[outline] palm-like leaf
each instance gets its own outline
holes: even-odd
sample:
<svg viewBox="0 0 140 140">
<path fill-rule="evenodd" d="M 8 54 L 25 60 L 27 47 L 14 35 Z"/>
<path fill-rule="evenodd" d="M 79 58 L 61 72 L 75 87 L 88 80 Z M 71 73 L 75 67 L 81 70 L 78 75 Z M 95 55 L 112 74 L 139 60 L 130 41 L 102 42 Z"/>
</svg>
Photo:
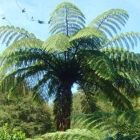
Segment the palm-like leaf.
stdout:
<svg viewBox="0 0 140 140">
<path fill-rule="evenodd" d="M 43 47 L 44 49 L 50 52 L 63 52 L 69 50 L 67 49 L 71 47 L 69 40 L 69 37 L 64 34 L 57 34 L 52 36 L 50 38 L 44 42 Z"/>
<path fill-rule="evenodd" d="M 94 50 L 99 49 L 103 46 L 101 45 L 104 44 L 107 38 L 105 37 L 103 33 L 99 31 L 95 28 L 86 27 L 86 28 L 81 29 L 80 31 L 76 33 L 73 37 L 70 38 L 70 42 L 75 43 L 75 42 L 78 43 L 81 48 L 86 50 L 87 49 L 89 50 L 90 49 Z"/>
<path fill-rule="evenodd" d="M 57 7 L 52 14 L 50 19 L 49 21 L 50 27 L 51 25 L 51 29 L 50 31 L 52 34 L 63 33 L 67 35 L 71 35 L 75 33 L 85 26 L 84 23 L 85 25 L 85 18 L 82 12 L 74 5 L 70 3 L 66 2 L 65 2 L 61 4 L 57 6 Z"/>
<path fill-rule="evenodd" d="M 105 47 L 119 47 L 126 48 L 130 49 L 132 47 L 133 49 L 136 45 L 137 47 L 137 43 L 140 39 L 140 33 L 130 32 L 126 33 L 123 33 L 115 37 L 108 41 L 105 45 Z"/>
<path fill-rule="evenodd" d="M 12 26 L 1 26 L 0 29 L 0 39 L 2 39 L 2 43 L 4 43 L 8 46 L 11 42 L 14 42 L 23 38 L 35 38 L 35 35 L 31 33 L 30 33 L 27 31 L 25 29 Z"/>
<path fill-rule="evenodd" d="M 19 77 L 19 79 L 15 84 L 15 86 L 18 86 L 22 81 L 31 77 L 34 77 L 34 80 L 41 76 L 43 76 L 47 72 L 51 71 L 54 68 L 48 63 L 51 63 L 52 58 L 50 54 L 45 51 L 42 46 L 42 41 L 35 39 L 23 39 L 14 43 L 8 48 L 6 50 L 4 53 L 5 54 L 3 58 L 2 60 L 1 58 L 2 63 L 3 63 L 7 64 L 2 67 L 1 68 L 1 73 L 5 73 L 8 74 L 4 77 L 2 78 L 5 79 L 1 82 L 3 82 L 13 76 Z M 36 92 L 33 93 L 37 96 Z M 37 86 L 36 84 L 35 88 L 36 90 L 36 86 Z M 47 82 L 47 81 L 48 80 L 44 81 Z M 49 76 L 48 79 L 50 78 Z"/>
<path fill-rule="evenodd" d="M 103 13 L 103 14 L 100 15 L 91 22 L 89 26 L 93 27 L 97 27 L 96 28 L 102 31 L 106 34 L 112 37 L 114 32 L 116 34 L 118 29 L 121 30 L 121 27 L 119 26 L 123 25 L 124 26 L 129 17 L 126 11 L 121 9 L 112 9 L 108 11 Z"/>
<path fill-rule="evenodd" d="M 114 64 L 114 68 L 118 71 L 118 74 L 125 78 L 127 78 L 130 82 L 131 80 L 131 84 L 134 84 L 135 87 L 138 87 L 140 84 L 139 77 L 140 77 L 139 73 L 140 67 L 139 63 L 140 59 L 140 55 L 133 52 L 126 51 L 125 49 L 111 48 L 104 48 L 106 49 L 102 49 L 102 53 L 103 52 L 111 59 Z"/>
</svg>

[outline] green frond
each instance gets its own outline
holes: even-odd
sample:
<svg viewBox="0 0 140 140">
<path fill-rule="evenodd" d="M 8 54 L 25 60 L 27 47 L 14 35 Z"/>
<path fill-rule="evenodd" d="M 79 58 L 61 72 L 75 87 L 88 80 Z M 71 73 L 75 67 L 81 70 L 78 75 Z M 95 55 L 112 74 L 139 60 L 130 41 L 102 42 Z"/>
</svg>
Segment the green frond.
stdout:
<svg viewBox="0 0 140 140">
<path fill-rule="evenodd" d="M 41 92 L 39 91 L 44 88 L 42 87 L 47 83 L 48 86 L 49 84 L 53 86 L 53 87 L 56 85 L 52 85 L 51 81 L 53 81 L 51 79 L 52 77 L 48 71 L 47 73 L 43 75 L 43 78 L 39 80 L 35 86 L 33 88 L 34 99 L 36 99 L 37 98 L 38 100 L 38 96 Z M 51 96 L 48 91 L 50 90 L 46 88 L 46 92 L 45 92 L 47 96 L 50 96 Z M 51 92 L 51 94 L 52 94 L 52 93 Z M 50 97 L 48 97 L 48 98 L 49 98 Z"/>
<path fill-rule="evenodd" d="M 27 49 L 35 48 L 42 49 L 42 47 L 43 41 L 42 41 L 38 39 L 33 38 L 35 39 L 26 38 L 28 39 L 22 39 L 18 41 L 16 41 L 13 43 L 7 48 L 6 49 L 3 53 L 2 57 L 5 56 L 7 56 L 14 52 L 18 50 L 24 49 L 28 48 Z"/>
<path fill-rule="evenodd" d="M 19 67 L 27 65 L 32 65 L 32 64 L 37 62 L 44 63 L 45 59 L 45 58 L 49 59 L 48 54 L 45 53 L 38 49 L 28 49 L 26 50 L 27 49 L 23 50 L 16 51 L 7 56 L 5 55 L 1 58 L 2 62 L 2 66 L 3 64 L 5 65 L 0 68 L 0 71 L 4 71 L 5 70 L 9 67 L 18 65 Z"/>
<path fill-rule="evenodd" d="M 45 64 L 39 62 L 35 62 L 37 63 L 31 65 L 27 67 L 28 66 L 14 67 L 15 68 L 12 72 L 12 70 L 4 77 L 2 78 L 6 79 L 6 77 L 11 76 L 22 77 L 22 74 L 23 76 L 26 72 L 33 71 L 34 73 L 38 73 L 37 72 L 45 70 L 46 67 Z"/>
<path fill-rule="evenodd" d="M 120 30 L 122 25 L 124 26 L 129 17 L 127 12 L 125 10 L 119 9 L 112 9 L 108 11 L 107 11 L 100 15 L 95 18 L 89 25 L 91 27 L 95 27 L 100 30 L 104 32 L 105 34 L 110 36 L 112 37 L 114 33 L 117 34 L 118 32 L 118 30 Z"/>
<path fill-rule="evenodd" d="M 7 72 L 1 79 L 1 85 L 6 86 L 8 85 L 6 85 L 2 84 L 6 82 L 4 81 L 8 81 L 8 79 L 10 79 L 14 77 L 15 77 L 19 80 L 16 80 L 15 84 L 14 82 L 15 86 L 13 87 L 12 86 L 12 82 L 11 84 L 11 88 L 10 85 L 8 86 L 10 87 L 9 90 L 12 90 L 10 89 L 16 87 L 17 85 L 21 83 L 27 78 L 31 76 L 35 76 L 33 75 L 38 74 L 38 76 L 42 74 L 41 73 L 45 70 L 46 67 L 41 64 L 35 64 L 37 65 L 32 65 L 27 67 L 23 67 L 18 69 L 16 68 L 17 69 L 10 71 L 7 75 Z"/>
<path fill-rule="evenodd" d="M 110 40 L 108 40 L 108 42 L 103 46 L 106 47 L 116 47 L 129 48 L 127 49 L 134 48 L 136 45 L 137 47 L 138 41 L 140 41 L 140 33 L 134 32 L 129 32 L 125 33 L 122 33 L 119 35 L 115 37 Z"/>
<path fill-rule="evenodd" d="M 129 110 L 131 111 L 125 112 L 121 112 L 121 111 L 109 113 L 101 112 L 94 112 L 94 114 L 84 114 L 73 116 L 72 117 L 72 128 L 64 132 L 61 132 L 49 133 L 39 137 L 40 139 L 41 140 L 86 140 L 107 140 L 109 139 L 114 140 L 118 140 L 118 134 L 121 134 L 121 137 L 122 139 L 133 138 L 131 139 L 138 138 L 139 140 L 140 124 L 138 117 L 139 119 L 140 112 L 138 111 L 134 111 L 136 112 Z M 38 138 L 37 138 L 33 140 L 38 140 Z"/>
<path fill-rule="evenodd" d="M 88 57 L 87 58 L 87 62 L 90 68 L 90 69 L 94 70 L 95 74 L 99 76 L 100 78 L 104 78 L 103 79 L 112 81 L 116 78 L 117 74 L 113 66 L 113 64 L 107 56 L 102 53 L 98 51 L 93 52 L 95 53 L 89 53 Z"/>
<path fill-rule="evenodd" d="M 40 40 L 34 39 L 23 39 L 15 42 L 5 50 L 1 56 L 1 67 L 0 72 L 2 72 L 6 70 L 10 70 L 9 69 L 12 65 L 13 69 L 15 66 L 24 67 L 22 66 L 27 65 L 32 64 L 32 63 L 37 61 L 38 60 L 43 61 L 43 56 L 49 57 L 48 56 L 42 49 L 41 51 L 42 43 Z"/>
<path fill-rule="evenodd" d="M 118 74 L 126 79 L 128 79 L 130 82 L 131 86 L 127 87 L 130 89 L 130 88 L 132 85 L 136 88 L 139 88 L 140 84 L 140 76 L 139 72 L 130 72 L 122 71 L 118 71 Z M 130 91 L 132 92 L 131 89 Z M 126 83 L 125 82 L 125 84 L 126 84 Z M 132 94 L 132 93 L 131 92 L 131 94 Z M 128 95 L 129 95 L 129 94 L 128 93 Z"/>
<path fill-rule="evenodd" d="M 113 67 L 116 71 L 116 77 L 118 74 L 118 78 L 116 78 L 116 82 L 118 83 L 119 87 L 119 89 L 125 91 L 126 94 L 127 92 L 127 95 L 133 95 L 134 97 L 135 90 L 133 89 L 139 87 L 140 83 L 140 79 L 139 81 L 140 76 L 139 72 L 140 68 L 140 58 L 139 54 L 133 53 L 135 52 L 130 52 L 122 48 L 105 48 L 101 50 L 106 56 L 108 56 L 113 65 Z"/>
<path fill-rule="evenodd" d="M 86 129 L 89 130 L 94 133 L 94 130 L 98 129 L 98 130 L 107 134 L 109 134 L 109 136 L 112 136 L 118 132 L 119 134 L 119 132 L 126 135 L 130 135 L 134 134 L 138 136 L 140 131 L 139 128 L 140 128 L 140 124 L 139 117 L 140 113 L 139 110 L 135 111 L 130 110 L 126 112 L 120 111 L 110 113 L 100 112 L 94 112 L 94 114 L 86 114 L 88 115 L 83 114 L 75 116 L 72 117 L 72 129 L 78 128 L 82 129 Z"/>
<path fill-rule="evenodd" d="M 132 72 L 130 71 L 136 72 L 140 70 L 140 55 L 133 52 L 129 52 L 129 51 L 122 48 L 118 48 L 112 47 L 114 48 L 110 47 L 112 48 L 105 48 L 101 50 L 105 55 L 109 57 L 114 64 L 114 67 L 118 70 L 123 70 L 125 72 L 129 72 L 127 71 Z"/>
<path fill-rule="evenodd" d="M 87 46 L 89 46 L 93 49 L 99 49 L 106 40 L 106 38 L 103 33 L 99 31 L 95 28 L 86 27 L 86 28 L 80 30 L 80 31 L 70 38 L 70 42 L 75 43 L 75 42 L 82 46 L 86 49 Z"/>
<path fill-rule="evenodd" d="M 44 140 L 59 140 L 57 139 L 62 140 L 101 140 L 95 135 L 97 134 L 93 135 L 95 134 L 90 131 L 86 129 L 82 129 L 78 128 L 80 129 L 72 129 L 65 131 L 67 132 L 62 132 L 50 133 L 42 136 L 41 138 Z"/>
<path fill-rule="evenodd" d="M 30 33 L 24 29 L 22 28 L 11 26 L 1 26 L 0 29 L 0 38 L 2 41 L 3 44 L 4 42 L 7 46 L 13 42 L 14 42 L 23 38 L 36 38 L 34 34 Z"/>
<path fill-rule="evenodd" d="M 111 84 L 110 82 L 101 80 L 98 86 L 99 86 L 101 90 L 106 96 L 113 104 L 113 106 L 119 109 L 120 110 L 126 110 L 133 109 L 132 105 L 128 98 L 119 91 L 119 89 L 118 89 Z"/>
<path fill-rule="evenodd" d="M 83 14 L 76 6 L 71 3 L 67 2 L 64 2 L 59 5 L 58 5 L 54 11 L 51 15 L 49 22 L 51 30 L 50 28 L 51 35 L 52 34 L 62 33 L 67 35 L 69 36 L 70 35 L 76 34 L 75 33 L 84 27 L 85 22 L 85 18 Z"/>
<path fill-rule="evenodd" d="M 55 35 L 54 35 L 49 38 L 44 42 L 42 47 L 43 47 L 44 50 L 51 52 L 63 52 L 68 50 L 71 46 L 71 44 L 69 42 L 69 37 L 64 34 L 57 34 Z"/>
<path fill-rule="evenodd" d="M 95 73 L 95 71 L 88 70 L 87 74 L 84 70 L 85 73 L 82 80 L 80 84 L 81 88 L 84 90 L 85 94 L 86 94 L 90 93 L 88 94 L 94 95 L 95 93 L 95 91 L 99 90 L 103 95 L 107 97 L 107 99 L 109 99 L 113 106 L 120 110 L 126 110 L 133 109 L 132 105 L 127 96 L 122 92 L 120 90 L 118 86 L 115 86 L 115 84 L 117 81 L 117 80 L 119 77 L 118 73 L 116 71 L 116 75 L 111 82 L 111 80 L 104 80 L 104 78 L 102 78 Z M 123 87 L 125 88 L 124 84 L 123 82 Z M 124 80 L 123 77 L 122 79 Z"/>
</svg>

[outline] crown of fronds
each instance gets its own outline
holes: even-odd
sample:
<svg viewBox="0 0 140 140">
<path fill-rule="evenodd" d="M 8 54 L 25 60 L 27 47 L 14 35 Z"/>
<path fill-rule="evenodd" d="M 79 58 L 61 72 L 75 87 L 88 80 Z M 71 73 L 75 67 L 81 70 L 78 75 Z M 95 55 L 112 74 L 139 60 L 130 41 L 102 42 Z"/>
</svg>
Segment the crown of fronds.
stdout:
<svg viewBox="0 0 140 140">
<path fill-rule="evenodd" d="M 140 61 L 139 54 L 133 53 L 129 51 L 129 47 L 130 48 L 136 47 L 140 38 L 140 34 L 135 32 L 125 33 L 113 37 L 125 24 L 128 19 L 128 15 L 126 11 L 121 9 L 113 9 L 106 12 L 94 19 L 88 27 L 85 27 L 85 18 L 82 12 L 74 5 L 70 3 L 64 2 L 57 7 L 52 14 L 49 21 L 50 27 L 50 31 L 52 35 L 46 41 L 42 41 L 38 39 L 36 39 L 34 35 L 29 33 L 25 29 L 16 28 L 12 26 L 4 26 L 0 27 L 0 39 L 9 46 L 4 52 L 1 57 L 1 67 L 0 72 L 4 74 L 3 79 L 9 76 L 19 76 L 21 80 L 31 78 L 32 79 L 40 80 L 35 84 L 35 90 L 40 91 L 40 87 L 46 86 L 50 88 L 50 92 L 54 92 L 56 88 L 57 82 L 60 78 L 64 77 L 62 72 L 70 71 L 72 75 L 70 78 L 75 78 L 71 81 L 81 82 L 84 78 L 84 82 L 90 87 L 97 85 L 100 88 L 105 90 L 105 94 L 111 99 L 115 100 L 114 105 L 120 107 L 131 108 L 132 106 L 125 96 L 125 92 L 130 93 L 132 90 L 132 95 L 134 90 L 134 89 L 140 85 L 140 77 L 139 73 L 140 67 Z M 112 89 L 112 94 L 110 94 L 110 88 Z M 87 84 L 88 81 L 93 84 Z M 37 77 L 44 77 L 38 79 Z M 32 82 L 36 80 L 30 80 Z M 53 89 L 52 85 L 55 85 Z M 110 87 L 106 87 L 109 85 Z M 125 48 L 127 49 L 120 49 Z"/>
</svg>

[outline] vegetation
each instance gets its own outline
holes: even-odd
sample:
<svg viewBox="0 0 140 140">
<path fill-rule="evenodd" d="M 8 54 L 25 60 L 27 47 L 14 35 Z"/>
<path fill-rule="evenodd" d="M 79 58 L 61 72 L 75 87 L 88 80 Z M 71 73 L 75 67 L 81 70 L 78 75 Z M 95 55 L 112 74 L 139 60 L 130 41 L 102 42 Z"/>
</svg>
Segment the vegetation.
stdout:
<svg viewBox="0 0 140 140">
<path fill-rule="evenodd" d="M 21 131 L 25 133 L 26 137 L 32 137 L 37 135 L 46 133 L 47 132 L 51 132 L 54 128 L 53 129 L 53 124 L 51 116 L 51 112 L 48 105 L 43 103 L 43 104 L 38 103 L 32 100 L 32 99 L 31 95 L 25 95 L 21 97 L 12 98 L 8 99 L 6 94 L 0 94 L 0 127 L 4 126 L 7 123 L 9 131 L 9 133 L 11 129 L 16 129 L 16 131 Z M 8 138 L 7 140 L 9 140 Z M 7 131 L 7 128 L 6 129 Z"/>
<path fill-rule="evenodd" d="M 3 140 L 25 140 L 25 134 L 23 132 L 19 131 L 18 131 L 15 129 L 9 129 L 8 125 L 6 123 L 4 126 L 0 128 L 0 139 Z"/>
<path fill-rule="evenodd" d="M 95 95 L 90 97 L 91 98 L 87 98 L 85 94 L 84 95 L 83 91 L 78 91 L 78 92 L 74 94 L 73 98 L 73 102 L 72 115 L 79 114 L 90 114 L 100 110 L 100 111 L 107 112 L 112 112 L 116 109 L 112 106 L 112 104 L 105 96 L 104 97 L 102 93 L 97 93 L 97 91 Z"/>
<path fill-rule="evenodd" d="M 70 120 L 72 101 L 72 95 L 71 88 L 74 83 L 78 83 L 85 92 L 87 96 L 90 91 L 94 94 L 95 89 L 101 90 L 113 103 L 113 105 L 123 110 L 132 109 L 132 105 L 125 95 L 130 96 L 134 95 L 135 88 L 139 83 L 139 54 L 132 53 L 121 47 L 128 47 L 136 45 L 140 36 L 139 33 L 123 33 L 113 38 L 113 33 L 117 33 L 117 29 L 127 21 L 128 15 L 126 11 L 118 9 L 109 10 L 96 18 L 85 28 L 85 18 L 82 12 L 73 4 L 65 2 L 57 6 L 57 7 L 52 14 L 49 23 L 51 28 L 50 31 L 52 36 L 44 42 L 38 39 L 33 35 L 22 29 L 7 26 L 1 27 L 0 31 L 4 41 L 9 46 L 5 51 L 1 57 L 2 63 L 1 73 L 5 74 L 4 80 L 12 76 L 18 77 L 17 84 L 18 84 L 23 80 L 28 80 L 34 91 L 35 97 L 39 95 L 40 91 L 44 92 L 48 98 L 53 95 L 55 97 L 54 104 L 54 112 L 56 120 L 56 125 L 58 130 L 65 130 L 70 128 Z M 33 83 L 32 79 L 36 79 L 37 83 Z M 109 34 L 112 38 L 108 38 Z"/>
<path fill-rule="evenodd" d="M 43 135 L 35 138 L 37 140 L 68 140 L 99 140 L 123 140 L 140 139 L 140 120 L 138 107 L 135 108 L 133 100 L 138 99 L 139 94 L 140 76 L 140 54 L 129 51 L 137 45 L 140 38 L 140 33 L 135 32 L 119 33 L 121 29 L 126 23 L 129 17 L 128 13 L 124 10 L 120 9 L 112 9 L 98 16 L 88 25 L 85 24 L 85 17 L 78 7 L 68 2 L 64 2 L 58 5 L 51 15 L 49 22 L 51 36 L 45 41 L 38 39 L 35 35 L 30 33 L 24 29 L 12 26 L 4 26 L 0 27 L 0 39 L 8 46 L 0 57 L 1 63 L 0 73 L 1 75 L 1 88 L 2 92 L 7 92 L 9 96 L 14 95 L 19 100 L 13 100 L 12 105 L 16 103 L 12 109 L 17 110 L 20 108 L 16 115 L 17 119 L 22 121 L 9 122 L 10 125 L 17 126 L 30 137 L 35 134 L 41 134 L 52 130 L 52 124 L 50 114 L 48 110 L 46 112 L 46 106 L 30 103 L 31 99 L 35 99 L 41 103 L 50 99 L 54 99 L 53 109 L 56 127 L 56 129 L 63 132 L 56 132 Z M 81 96 L 83 101 L 74 95 L 81 103 L 78 107 L 82 110 L 78 112 L 71 107 L 76 108 L 76 102 L 73 103 L 73 97 L 71 89 L 73 84 L 77 84 L 82 92 Z M 18 97 L 17 92 L 19 90 L 23 91 L 24 88 L 24 95 L 26 95 L 26 91 L 30 89 L 32 96 L 23 99 Z M 110 107 L 106 108 L 104 103 L 107 102 Z M 81 115 L 74 115 L 79 112 Z"/>
<path fill-rule="evenodd" d="M 140 116 L 138 109 L 135 113 L 130 111 L 123 113 L 125 112 L 116 112 L 110 113 L 100 112 L 96 112 L 93 114 L 87 115 L 83 115 L 75 116 L 72 120 L 72 128 L 64 132 L 57 132 L 44 135 L 40 137 L 40 140 L 55 140 L 53 139 L 60 140 L 139 140 L 140 138 L 140 121 L 139 114 Z M 33 140 L 38 140 L 38 138 L 36 138 Z"/>
</svg>

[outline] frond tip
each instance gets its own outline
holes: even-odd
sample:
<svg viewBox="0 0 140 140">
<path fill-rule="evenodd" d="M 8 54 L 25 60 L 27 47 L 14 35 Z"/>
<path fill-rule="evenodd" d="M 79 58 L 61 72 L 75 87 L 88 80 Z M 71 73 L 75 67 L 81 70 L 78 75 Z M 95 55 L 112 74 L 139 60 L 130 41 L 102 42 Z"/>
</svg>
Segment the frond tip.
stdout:
<svg viewBox="0 0 140 140">
<path fill-rule="evenodd" d="M 71 47 L 70 43 L 69 42 L 69 37 L 64 34 L 57 34 L 52 36 L 43 43 L 43 47 L 46 51 L 53 52 L 62 52 L 67 51 L 67 49 Z"/>
<path fill-rule="evenodd" d="M 51 29 L 50 28 L 50 33 L 55 34 L 59 33 L 63 33 L 69 36 L 70 35 L 74 34 L 75 33 L 81 29 L 85 26 L 85 18 L 83 14 L 76 6 L 72 4 L 67 2 L 64 2 L 57 6 L 57 7 L 52 14 L 50 19 L 49 22 Z"/>
<path fill-rule="evenodd" d="M 137 46 L 139 40 L 140 42 L 140 33 L 134 32 L 125 32 L 127 33 L 122 33 L 119 35 L 115 37 L 108 41 L 105 45 L 105 47 L 118 47 L 130 49 L 131 48 L 135 48 L 133 47 Z"/>
<path fill-rule="evenodd" d="M 1 26 L 0 29 L 0 38 L 2 41 L 3 44 L 4 42 L 7 46 L 11 43 L 19 40 L 23 38 L 36 38 L 34 34 L 30 33 L 24 29 L 22 28 L 11 26 Z"/>
<path fill-rule="evenodd" d="M 125 10 L 119 9 L 112 9 L 108 11 L 107 11 L 102 14 L 98 16 L 91 22 L 89 26 L 91 27 L 95 27 L 100 30 L 107 34 L 108 35 L 112 37 L 114 32 L 116 34 L 119 31 L 117 30 L 121 30 L 121 26 L 125 26 L 126 22 L 127 21 L 129 17 L 127 12 Z"/>
</svg>

